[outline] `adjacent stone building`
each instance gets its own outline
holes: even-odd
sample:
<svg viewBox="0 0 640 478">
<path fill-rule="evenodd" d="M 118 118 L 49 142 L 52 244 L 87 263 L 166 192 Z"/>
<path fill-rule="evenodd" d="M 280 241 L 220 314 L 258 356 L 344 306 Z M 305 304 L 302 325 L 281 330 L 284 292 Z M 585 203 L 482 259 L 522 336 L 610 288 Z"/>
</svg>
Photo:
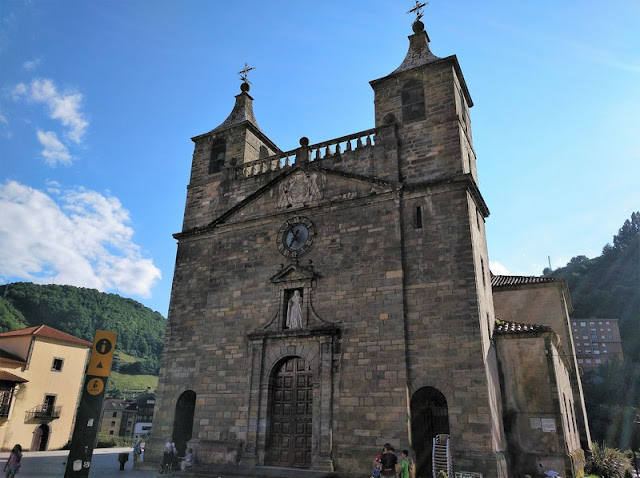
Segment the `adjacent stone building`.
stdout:
<svg viewBox="0 0 640 478">
<path fill-rule="evenodd" d="M 456 57 L 437 58 L 431 51 L 423 23 L 416 21 L 406 58 L 393 73 L 371 82 L 375 100 L 375 128 L 312 145 L 304 136 L 295 150 L 282 151 L 261 130 L 254 116 L 248 82 L 242 84 L 233 111 L 219 127 L 196 137 L 182 232 L 175 235 L 178 247 L 165 345 L 155 406 L 153 435 L 146 448 L 148 462 L 159 463 L 164 442 L 173 436 L 180 451 L 193 446 L 200 467 L 213 472 L 229 466 L 259 476 L 267 466 L 298 470 L 298 477 L 310 471 L 355 476 L 370 472 L 372 459 L 385 442 L 413 451 L 421 476 L 432 476 L 434 436 L 444 448 L 446 471 L 476 471 L 487 477 L 516 477 L 522 467 L 539 465 L 528 459 L 521 465 L 511 455 L 502 412 L 514 388 L 503 382 L 495 336 L 494 298 L 485 235 L 485 218 L 490 214 L 479 190 L 469 114 L 472 101 Z M 540 459 L 552 454 L 568 477 L 577 470 L 569 454 L 579 440 L 558 434 L 559 449 L 539 446 Z M 571 378 L 570 363 L 554 364 L 554 375 L 541 373 L 551 394 L 560 389 L 582 398 Z M 550 338 L 534 347 L 541 355 L 547 342 L 557 348 L 564 337 L 544 328 Z M 522 380 L 515 368 L 507 380 Z M 505 344 L 503 360 L 512 359 Z M 545 367 L 544 355 L 536 356 Z"/>
</svg>

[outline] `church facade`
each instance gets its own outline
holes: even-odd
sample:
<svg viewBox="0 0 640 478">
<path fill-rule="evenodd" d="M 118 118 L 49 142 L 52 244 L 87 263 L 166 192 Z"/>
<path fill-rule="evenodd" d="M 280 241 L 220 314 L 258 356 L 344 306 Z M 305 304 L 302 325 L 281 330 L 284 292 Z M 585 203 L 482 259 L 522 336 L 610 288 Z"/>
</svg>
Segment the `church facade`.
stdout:
<svg viewBox="0 0 640 478">
<path fill-rule="evenodd" d="M 527 460 L 510 457 L 510 431 L 503 421 L 511 387 L 500 382 L 518 371 L 502 374 L 500 361 L 511 356 L 496 349 L 493 293 L 484 227 L 489 211 L 479 190 L 469 111 L 473 103 L 456 57 L 438 58 L 431 51 L 423 23 L 416 20 L 405 60 L 391 74 L 371 82 L 375 99 L 375 128 L 313 145 L 303 137 L 298 148 L 284 152 L 263 133 L 254 116 L 248 82 L 243 83 L 232 113 L 219 127 L 193 138 L 195 146 L 182 231 L 176 235 L 178 249 L 151 441 L 147 445 L 148 462 L 159 462 L 164 442 L 173 437 L 179 448 L 194 447 L 199 467 L 210 470 L 243 467 L 258 476 L 263 466 L 297 470 L 298 474 L 324 473 L 351 476 L 368 473 L 374 456 L 387 441 L 398 450 L 408 448 L 418 464 L 418 476 L 432 476 L 434 468 L 482 473 L 484 477 L 515 477 L 513 463 L 524 470 L 548 459 L 564 473 L 575 471 L 584 427 L 569 427 L 553 449 L 542 446 Z M 551 364 L 550 394 L 557 393 L 559 383 L 576 403 L 583 404 L 571 363 Z M 535 329 L 542 338 L 532 347 L 560 346 L 551 329 Z M 551 400 L 548 412 L 559 423 L 572 411 L 557 408 Z"/>
</svg>

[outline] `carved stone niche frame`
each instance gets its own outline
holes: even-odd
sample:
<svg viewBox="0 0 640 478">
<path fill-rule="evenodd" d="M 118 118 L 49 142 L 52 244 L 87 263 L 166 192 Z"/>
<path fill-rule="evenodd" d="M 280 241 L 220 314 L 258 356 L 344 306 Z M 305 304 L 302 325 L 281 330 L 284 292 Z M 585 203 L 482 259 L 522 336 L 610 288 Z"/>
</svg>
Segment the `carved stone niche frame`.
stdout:
<svg viewBox="0 0 640 478">
<path fill-rule="evenodd" d="M 331 438 L 335 395 L 339 381 L 339 366 L 342 331 L 340 325 L 321 319 L 314 310 L 312 300 L 314 287 L 319 276 L 310 264 L 308 267 L 293 264 L 282 267 L 270 280 L 275 288 L 278 302 L 276 313 L 267 324 L 248 334 L 250 365 L 250 383 L 248 389 L 247 434 L 241 461 L 244 466 L 269 466 L 267 451 L 271 434 L 271 410 L 275 375 L 284 361 L 297 357 L 304 359 L 308 364 L 313 374 L 311 444 L 311 470 L 324 471 L 333 471 L 332 446 Z M 303 317 L 301 329 L 286 329 L 286 298 L 296 290 L 303 296 Z"/>
<path fill-rule="evenodd" d="M 315 271 L 311 265 L 307 266 L 302 266 L 298 264 L 290 264 L 281 268 L 275 275 L 270 278 L 271 283 L 276 287 L 277 295 L 277 305 L 275 314 L 267 324 L 261 329 L 270 332 L 299 332 L 301 329 L 294 329 L 290 330 L 286 328 L 286 321 L 288 302 L 295 291 L 298 290 L 302 298 L 302 330 L 331 325 L 330 323 L 322 319 L 314 310 L 312 298 L 314 287 L 320 275 Z"/>
</svg>

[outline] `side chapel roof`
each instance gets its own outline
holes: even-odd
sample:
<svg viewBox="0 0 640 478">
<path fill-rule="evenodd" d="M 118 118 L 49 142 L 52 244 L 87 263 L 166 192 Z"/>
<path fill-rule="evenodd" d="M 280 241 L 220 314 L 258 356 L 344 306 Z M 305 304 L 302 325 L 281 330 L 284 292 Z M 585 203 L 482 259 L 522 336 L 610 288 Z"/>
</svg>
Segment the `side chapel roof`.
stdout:
<svg viewBox="0 0 640 478">
<path fill-rule="evenodd" d="M 542 332 L 548 332 L 552 331 L 552 328 L 548 326 L 535 324 L 529 324 L 511 321 L 507 321 L 496 319 L 495 324 L 494 334 L 503 335 L 512 335 L 535 334 Z"/>
<path fill-rule="evenodd" d="M 553 277 L 533 276 L 522 276 L 500 275 L 492 275 L 491 282 L 493 288 L 516 286 L 557 282 L 562 282 L 562 279 Z"/>
</svg>

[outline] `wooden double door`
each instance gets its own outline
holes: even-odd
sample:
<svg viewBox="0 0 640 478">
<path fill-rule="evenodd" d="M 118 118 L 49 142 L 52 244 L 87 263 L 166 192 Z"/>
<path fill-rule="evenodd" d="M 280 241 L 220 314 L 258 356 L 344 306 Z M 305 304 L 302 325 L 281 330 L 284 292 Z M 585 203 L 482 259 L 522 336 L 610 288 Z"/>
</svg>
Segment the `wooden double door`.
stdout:
<svg viewBox="0 0 640 478">
<path fill-rule="evenodd" d="M 283 362 L 274 375 L 271 382 L 271 397 L 266 459 L 268 465 L 278 466 L 307 468 L 311 466 L 313 389 L 313 376 L 309 363 L 304 359 L 297 357 L 292 357 Z"/>
</svg>

